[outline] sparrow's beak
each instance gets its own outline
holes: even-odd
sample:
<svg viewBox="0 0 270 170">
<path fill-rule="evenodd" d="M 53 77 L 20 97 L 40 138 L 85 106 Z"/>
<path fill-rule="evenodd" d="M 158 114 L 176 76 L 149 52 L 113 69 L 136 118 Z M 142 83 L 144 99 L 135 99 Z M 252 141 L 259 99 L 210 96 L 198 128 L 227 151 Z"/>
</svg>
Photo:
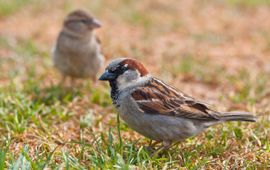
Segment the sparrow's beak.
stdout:
<svg viewBox="0 0 270 170">
<path fill-rule="evenodd" d="M 100 21 L 96 19 L 94 19 L 92 20 L 90 26 L 91 24 L 91 28 L 96 28 L 94 29 L 99 28 L 102 26 Z"/>
<path fill-rule="evenodd" d="M 106 81 L 115 80 L 117 77 L 117 75 L 113 73 L 107 71 L 107 70 L 100 76 L 99 80 L 102 81 Z"/>
</svg>

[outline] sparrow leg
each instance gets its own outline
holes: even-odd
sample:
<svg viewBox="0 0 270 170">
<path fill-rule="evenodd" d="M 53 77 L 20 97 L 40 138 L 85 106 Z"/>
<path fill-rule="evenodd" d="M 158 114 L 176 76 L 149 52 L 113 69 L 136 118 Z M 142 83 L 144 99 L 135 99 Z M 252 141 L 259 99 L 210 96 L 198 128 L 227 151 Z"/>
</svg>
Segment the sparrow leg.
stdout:
<svg viewBox="0 0 270 170">
<path fill-rule="evenodd" d="M 74 77 L 70 77 L 70 81 L 69 86 L 72 87 L 76 85 L 76 79 Z"/>
<path fill-rule="evenodd" d="M 67 78 L 67 76 L 63 74 L 61 78 L 61 81 L 59 83 L 60 86 L 63 86 L 64 85 Z"/>
<path fill-rule="evenodd" d="M 163 151 L 167 150 L 172 146 L 172 142 L 168 141 L 163 141 L 163 145 L 164 146 L 160 147 L 161 151 Z"/>
<path fill-rule="evenodd" d="M 154 148 L 157 144 L 161 143 L 161 141 L 156 141 L 152 143 L 152 139 L 149 144 L 149 148 L 150 147 Z"/>
<path fill-rule="evenodd" d="M 164 151 L 169 149 L 172 145 L 172 142 L 168 141 L 163 141 L 163 145 L 156 150 L 151 156 L 152 157 L 156 157 L 159 153 L 163 153 Z"/>
<path fill-rule="evenodd" d="M 150 139 L 148 147 L 149 146 L 150 147 L 152 143 L 153 140 Z"/>
<path fill-rule="evenodd" d="M 155 146 L 160 143 L 161 143 L 161 141 L 157 141 L 153 142 L 153 140 L 150 140 L 149 144 L 146 148 L 147 151 L 151 152 L 155 151 Z"/>
<path fill-rule="evenodd" d="M 173 143 L 171 147 L 175 146 L 182 142 L 182 140 L 178 141 L 174 143 Z"/>
</svg>

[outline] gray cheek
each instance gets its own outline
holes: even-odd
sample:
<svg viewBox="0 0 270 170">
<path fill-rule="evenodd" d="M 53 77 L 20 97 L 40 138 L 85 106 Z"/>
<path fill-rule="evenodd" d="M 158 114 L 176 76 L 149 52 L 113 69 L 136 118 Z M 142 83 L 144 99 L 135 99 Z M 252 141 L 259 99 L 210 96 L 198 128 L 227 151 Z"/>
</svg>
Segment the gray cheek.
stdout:
<svg viewBox="0 0 270 170">
<path fill-rule="evenodd" d="M 123 75 L 121 75 L 117 77 L 117 82 L 118 86 L 119 86 L 124 83 L 126 83 L 126 77 Z"/>
<path fill-rule="evenodd" d="M 133 71 L 126 71 L 126 72 L 119 76 L 118 75 L 117 81 L 119 85 L 126 83 L 128 83 L 138 78 L 138 76 L 137 72 Z"/>
<path fill-rule="evenodd" d="M 124 73 L 125 77 L 126 77 L 126 81 L 128 81 L 129 82 L 134 80 L 138 78 L 139 76 L 138 72 L 136 71 L 128 71 Z"/>
</svg>

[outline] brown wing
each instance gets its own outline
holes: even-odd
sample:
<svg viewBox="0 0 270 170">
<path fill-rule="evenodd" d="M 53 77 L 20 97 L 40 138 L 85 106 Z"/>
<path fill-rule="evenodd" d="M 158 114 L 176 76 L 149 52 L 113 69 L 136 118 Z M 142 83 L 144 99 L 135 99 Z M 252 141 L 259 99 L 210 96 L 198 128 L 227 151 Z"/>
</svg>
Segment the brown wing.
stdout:
<svg viewBox="0 0 270 170">
<path fill-rule="evenodd" d="M 148 114 L 160 114 L 170 116 L 176 116 L 188 118 L 193 119 L 197 119 L 218 120 L 219 118 L 217 113 L 208 108 L 206 105 L 193 99 L 193 98 L 188 96 L 183 93 L 178 91 L 172 87 L 155 78 L 153 78 L 150 82 L 132 92 L 132 97 L 137 103 L 141 110 Z"/>
</svg>

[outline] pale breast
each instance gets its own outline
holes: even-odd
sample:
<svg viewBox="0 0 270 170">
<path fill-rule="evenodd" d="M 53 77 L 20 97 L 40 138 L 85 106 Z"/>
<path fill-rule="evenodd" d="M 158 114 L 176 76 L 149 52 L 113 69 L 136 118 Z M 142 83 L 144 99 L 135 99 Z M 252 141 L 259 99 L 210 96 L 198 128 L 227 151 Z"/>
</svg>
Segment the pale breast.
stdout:
<svg viewBox="0 0 270 170">
<path fill-rule="evenodd" d="M 100 49 L 99 45 L 96 41 L 95 38 L 82 40 L 78 39 L 73 39 L 69 37 L 65 37 L 64 35 L 63 35 L 58 38 L 58 42 L 54 51 L 54 65 L 64 74 L 69 75 L 75 77 L 84 77 L 95 76 L 102 65 L 104 60 L 102 54 L 100 54 Z"/>
</svg>

